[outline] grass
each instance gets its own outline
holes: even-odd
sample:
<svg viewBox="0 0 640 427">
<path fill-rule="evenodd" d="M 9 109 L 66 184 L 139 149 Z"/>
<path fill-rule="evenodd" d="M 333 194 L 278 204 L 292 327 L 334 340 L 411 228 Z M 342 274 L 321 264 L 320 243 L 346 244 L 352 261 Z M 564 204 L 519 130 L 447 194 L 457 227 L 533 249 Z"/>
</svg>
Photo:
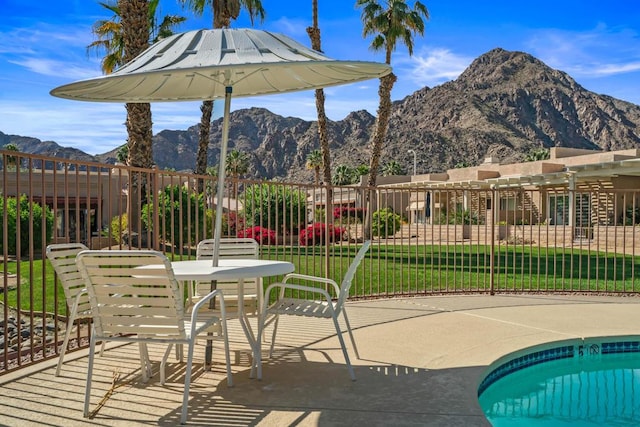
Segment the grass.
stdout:
<svg viewBox="0 0 640 427">
<path fill-rule="evenodd" d="M 410 246 L 374 244 L 358 271 L 351 290 L 351 296 L 423 294 L 445 292 L 485 292 L 491 290 L 491 280 L 495 291 L 532 292 L 538 291 L 587 292 L 640 292 L 640 257 L 584 250 L 509 246 L 497 247 L 492 269 L 489 245 L 414 245 Z M 20 262 L 21 287 L 6 293 L 6 302 L 12 307 L 19 305 L 23 310 L 45 311 L 66 314 L 66 305 L 62 288 L 54 283 L 53 269 L 47 260 L 44 268 L 41 260 Z M 324 276 L 328 263 L 329 276 L 339 283 L 358 249 L 354 246 L 330 246 L 328 259 L 325 247 L 289 247 L 274 246 L 262 248 L 262 257 L 266 259 L 279 259 L 293 262 L 298 273 Z M 16 273 L 18 265 L 14 262 L 7 262 L 8 272 Z M 265 284 L 277 279 L 269 278 Z"/>
</svg>

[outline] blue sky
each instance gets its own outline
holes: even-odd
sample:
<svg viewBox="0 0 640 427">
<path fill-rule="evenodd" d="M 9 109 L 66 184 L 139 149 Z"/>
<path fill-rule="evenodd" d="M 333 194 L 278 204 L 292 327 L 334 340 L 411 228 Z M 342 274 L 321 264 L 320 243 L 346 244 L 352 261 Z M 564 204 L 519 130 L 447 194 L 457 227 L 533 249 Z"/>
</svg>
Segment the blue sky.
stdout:
<svg viewBox="0 0 640 427">
<path fill-rule="evenodd" d="M 393 55 L 392 64 L 398 79 L 392 95 L 393 100 L 399 100 L 425 86 L 432 87 L 456 78 L 476 57 L 496 47 L 530 53 L 554 68 L 567 72 L 588 90 L 640 104 L 640 8 L 635 0 L 611 0 L 605 3 L 592 0 L 540 0 L 536 2 L 447 0 L 423 1 L 431 15 L 423 37 L 416 37 L 413 57 L 401 45 Z M 123 104 L 86 103 L 55 98 L 48 94 L 55 86 L 100 75 L 99 57 L 86 51 L 86 46 L 94 40 L 90 27 L 96 20 L 110 18 L 110 14 L 93 0 L 64 0 L 60 2 L 11 0 L 0 0 L 3 18 L 0 22 L 0 132 L 34 137 L 77 148 L 92 154 L 104 153 L 126 142 L 125 109 Z M 323 50 L 327 56 L 337 59 L 384 61 L 384 55 L 368 50 L 370 41 L 361 37 L 360 11 L 355 8 L 355 0 L 318 0 Z M 306 45 L 310 45 L 305 29 L 311 22 L 311 1 L 282 1 L 262 0 L 267 14 L 265 22 L 255 27 L 285 34 Z M 326 89 L 326 111 L 331 120 L 341 120 L 351 111 L 367 109 L 374 115 L 377 107 L 377 79 L 352 85 Z M 232 109 L 263 107 L 281 115 L 316 120 L 314 91 L 233 99 Z M 154 134 L 164 129 L 184 129 L 199 122 L 199 103 L 153 103 Z M 161 14 L 179 14 L 189 19 L 178 31 L 211 27 L 211 14 L 199 18 L 181 9 L 176 0 L 161 0 Z M 242 15 L 233 27 L 249 27 L 246 15 Z"/>
</svg>

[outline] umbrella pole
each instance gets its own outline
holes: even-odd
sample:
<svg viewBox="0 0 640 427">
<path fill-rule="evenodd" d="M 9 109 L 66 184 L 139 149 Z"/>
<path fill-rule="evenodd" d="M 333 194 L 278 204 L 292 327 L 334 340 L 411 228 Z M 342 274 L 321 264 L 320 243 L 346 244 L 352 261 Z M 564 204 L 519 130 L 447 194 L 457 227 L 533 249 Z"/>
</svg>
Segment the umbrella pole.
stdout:
<svg viewBox="0 0 640 427">
<path fill-rule="evenodd" d="M 232 92 L 232 87 L 228 85 L 225 89 L 225 98 L 222 131 L 222 138 L 219 165 L 218 178 L 218 186 L 216 198 L 217 199 L 214 238 L 213 267 L 217 266 L 219 257 L 219 248 L 222 230 L 223 202 L 226 167 L 226 161 L 228 140 L 230 107 Z"/>
<path fill-rule="evenodd" d="M 219 249 L 222 229 L 223 204 L 224 186 L 226 166 L 226 160 L 228 139 L 230 107 L 232 92 L 232 87 L 228 85 L 225 89 L 225 97 L 222 132 L 222 138 L 219 165 L 218 180 L 218 187 L 216 197 L 216 211 L 214 235 L 214 243 L 213 258 L 212 262 L 214 267 L 218 266 L 219 254 Z M 205 350 L 205 370 L 211 366 L 212 356 L 212 345 L 213 343 L 211 339 L 207 339 Z M 209 309 L 215 309 L 215 297 L 209 301 Z M 211 291 L 215 290 L 217 285 L 217 281 L 211 281 Z M 212 338 L 212 332 L 207 333 Z"/>
</svg>

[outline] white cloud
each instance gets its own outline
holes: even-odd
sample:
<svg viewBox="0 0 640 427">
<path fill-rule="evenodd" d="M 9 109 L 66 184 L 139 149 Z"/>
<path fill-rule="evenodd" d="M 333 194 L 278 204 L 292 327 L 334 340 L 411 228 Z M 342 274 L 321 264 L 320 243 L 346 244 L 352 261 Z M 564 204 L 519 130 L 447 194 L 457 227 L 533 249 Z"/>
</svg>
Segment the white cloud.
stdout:
<svg viewBox="0 0 640 427">
<path fill-rule="evenodd" d="M 531 53 L 552 67 L 565 71 L 575 77 L 606 77 L 640 71 L 640 38 L 636 32 L 626 29 L 610 28 L 603 24 L 599 24 L 593 29 L 581 32 L 555 29 L 546 29 L 533 32 L 526 43 L 527 47 Z"/>
<path fill-rule="evenodd" d="M 282 17 L 272 22 L 266 22 L 268 29 L 272 31 L 285 34 L 290 37 L 300 42 L 304 40 L 300 37 L 307 37 L 306 29 L 309 25 L 309 23 L 301 19 L 293 19 L 285 17 Z"/>
<path fill-rule="evenodd" d="M 640 61 L 638 62 L 632 62 L 625 64 L 606 64 L 593 70 L 593 74 L 601 76 L 608 76 L 613 74 L 632 73 L 640 70 Z"/>
<path fill-rule="evenodd" d="M 398 67 L 406 71 L 406 75 L 410 76 L 411 80 L 420 87 L 427 86 L 434 86 L 456 78 L 466 69 L 471 62 L 473 58 L 457 54 L 446 48 L 423 48 L 411 57 L 405 56 L 397 61 Z"/>
<path fill-rule="evenodd" d="M 82 64 L 74 64 L 67 61 L 36 57 L 26 57 L 19 59 L 7 61 L 8 62 L 22 67 L 31 72 L 38 74 L 55 77 L 59 77 L 67 79 L 85 79 L 97 76 L 95 67 L 91 67 L 87 66 L 86 61 Z"/>
</svg>

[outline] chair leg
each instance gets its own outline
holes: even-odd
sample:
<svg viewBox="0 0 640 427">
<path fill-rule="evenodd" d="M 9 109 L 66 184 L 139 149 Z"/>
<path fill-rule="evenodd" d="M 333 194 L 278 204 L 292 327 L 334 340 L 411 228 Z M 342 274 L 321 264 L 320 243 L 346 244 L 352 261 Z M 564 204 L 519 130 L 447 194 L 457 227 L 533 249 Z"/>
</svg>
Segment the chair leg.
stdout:
<svg viewBox="0 0 640 427">
<path fill-rule="evenodd" d="M 151 363 L 148 352 L 148 349 L 145 343 L 139 341 L 140 364 L 141 368 L 142 380 L 146 383 L 152 375 L 152 370 Z"/>
<path fill-rule="evenodd" d="M 60 373 L 66 351 L 70 337 L 71 331 L 76 317 L 74 312 L 71 316 L 67 324 L 67 325 L 63 342 L 63 345 L 61 349 L 59 358 L 56 369 L 55 376 L 58 377 Z"/>
<path fill-rule="evenodd" d="M 277 328 L 279 320 L 279 315 L 277 314 L 275 315 L 275 319 L 273 322 L 274 326 L 273 327 L 272 339 L 270 347 L 269 356 L 271 359 L 273 351 L 277 329 Z"/>
<path fill-rule="evenodd" d="M 172 342 L 167 348 L 163 356 L 160 367 L 160 384 L 163 385 L 165 384 L 165 368 L 168 357 L 171 352 L 173 346 Z M 181 344 L 176 344 L 176 346 L 181 346 Z"/>
<path fill-rule="evenodd" d="M 175 347 L 176 353 L 176 360 L 180 362 L 183 362 L 183 345 L 181 344 L 176 344 L 176 349 Z"/>
<path fill-rule="evenodd" d="M 337 334 L 343 353 L 347 366 L 351 378 L 354 382 L 356 379 L 355 374 L 348 355 L 346 347 L 338 321 L 334 313 L 332 317 Z"/>
<path fill-rule="evenodd" d="M 357 348 L 348 317 L 343 305 L 342 312 L 344 316 L 347 329 L 348 333 L 350 337 L 351 342 L 357 359 L 360 359 L 359 353 Z"/>
<path fill-rule="evenodd" d="M 226 320 L 222 317 L 220 321 L 221 324 L 224 344 L 225 358 L 226 362 L 227 382 L 229 387 L 233 387 L 233 381 L 231 367 L 231 363 L 229 347 L 228 334 Z"/>
<path fill-rule="evenodd" d="M 92 375 L 94 359 L 95 351 L 95 335 L 96 334 L 92 333 L 90 341 L 90 349 L 88 365 L 87 373 L 87 377 L 85 389 L 85 397 L 83 413 L 83 417 L 88 418 L 89 416 L 89 409 L 92 379 Z"/>
<path fill-rule="evenodd" d="M 185 375 L 185 380 L 184 389 L 182 410 L 180 423 L 185 425 L 187 418 L 187 414 L 189 395 L 189 391 L 191 378 L 193 355 L 194 351 L 195 339 L 191 339 L 188 346 L 187 357 L 187 363 Z"/>
</svg>

